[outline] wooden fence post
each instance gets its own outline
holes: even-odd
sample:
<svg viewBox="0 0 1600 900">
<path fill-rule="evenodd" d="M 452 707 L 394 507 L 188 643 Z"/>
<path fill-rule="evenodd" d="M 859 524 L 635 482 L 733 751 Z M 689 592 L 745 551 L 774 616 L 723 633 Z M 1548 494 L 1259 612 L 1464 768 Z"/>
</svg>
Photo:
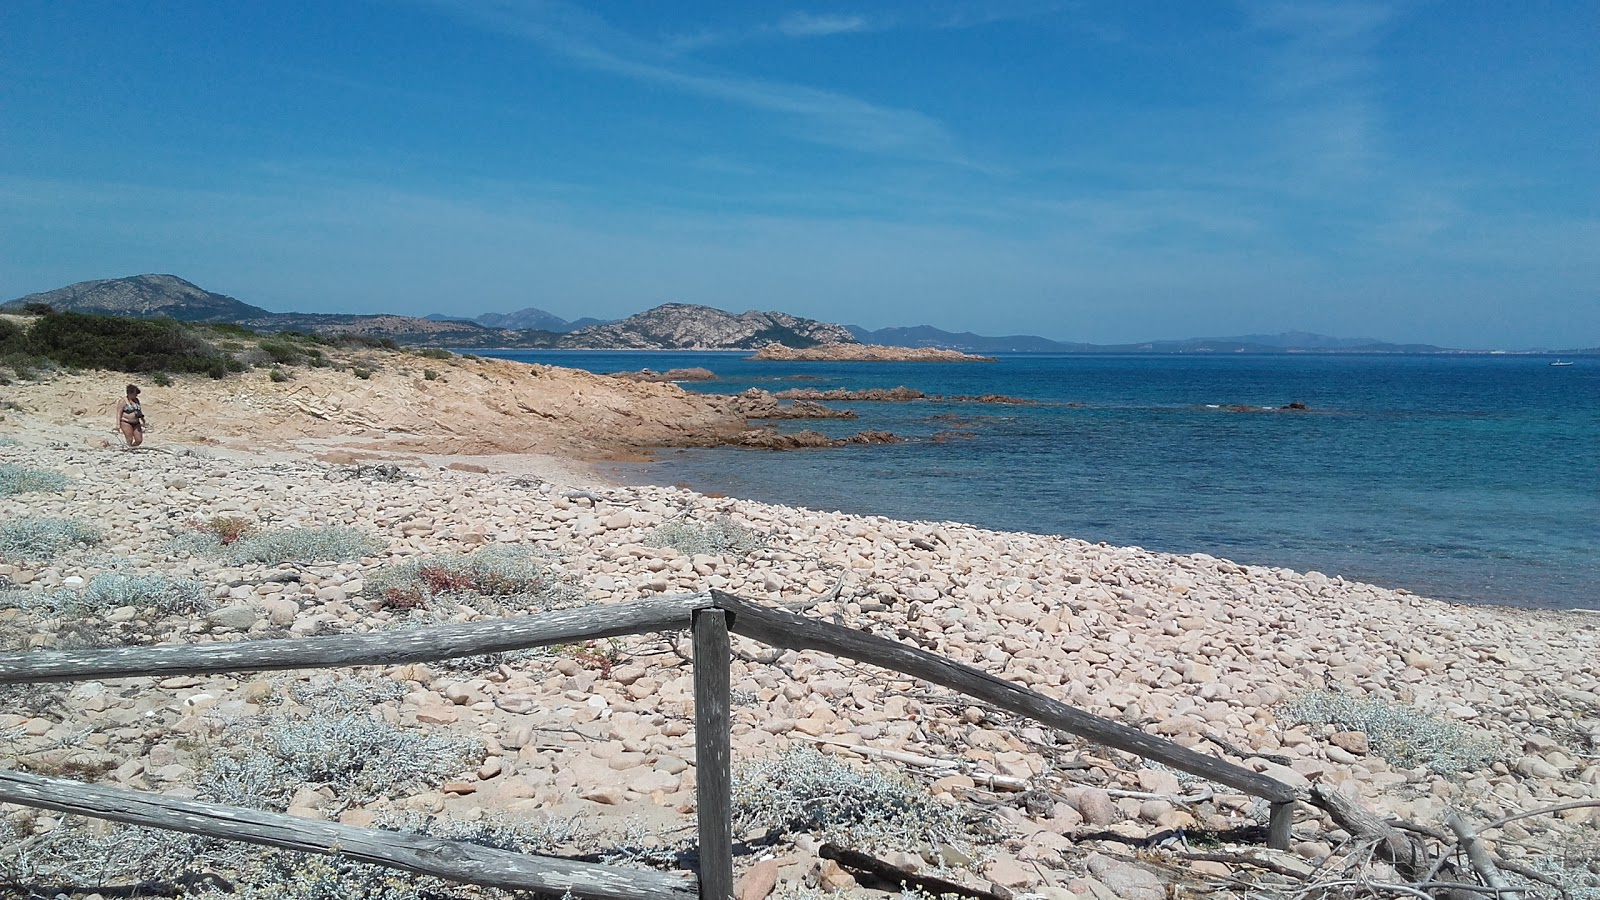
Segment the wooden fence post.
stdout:
<svg viewBox="0 0 1600 900">
<path fill-rule="evenodd" d="M 731 653 L 726 611 L 714 608 L 695 610 L 692 620 L 694 660 L 697 803 L 700 873 L 700 900 L 729 900 L 733 895 L 731 818 L 732 814 L 730 729 L 731 725 L 730 670 Z"/>
</svg>

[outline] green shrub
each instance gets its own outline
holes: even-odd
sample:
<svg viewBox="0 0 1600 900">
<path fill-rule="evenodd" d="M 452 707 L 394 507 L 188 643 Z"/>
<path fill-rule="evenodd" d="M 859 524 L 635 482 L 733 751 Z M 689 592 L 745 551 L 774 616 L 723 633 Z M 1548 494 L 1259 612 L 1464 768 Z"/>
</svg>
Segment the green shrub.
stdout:
<svg viewBox="0 0 1600 900">
<path fill-rule="evenodd" d="M 8 496 L 25 493 L 62 491 L 71 481 L 64 474 L 50 470 L 45 470 L 12 464 L 0 464 L 0 495 Z"/>
<path fill-rule="evenodd" d="M 155 385 L 162 387 L 170 387 L 173 383 L 171 376 L 167 373 L 163 371 L 157 371 L 151 374 L 150 379 Z"/>
<path fill-rule="evenodd" d="M 130 372 L 178 371 L 211 373 L 218 364 L 226 368 L 227 362 L 219 352 L 189 327 L 172 319 L 143 319 L 76 313 L 59 313 L 40 318 L 29 332 L 28 341 L 33 351 L 65 366 L 83 368 L 99 368 Z"/>
<path fill-rule="evenodd" d="M 273 362 L 282 365 L 292 365 L 298 363 L 305 355 L 300 347 L 285 340 L 268 338 L 262 340 L 258 347 L 258 349 L 269 356 Z"/>
<path fill-rule="evenodd" d="M 353 368 L 353 373 L 357 378 L 365 380 L 370 379 L 372 375 L 372 370 L 358 366 Z"/>
<path fill-rule="evenodd" d="M 269 379 L 275 383 L 281 383 L 288 380 L 288 376 L 279 368 L 273 368 L 269 373 Z"/>
<path fill-rule="evenodd" d="M 1494 762 L 1499 753 L 1498 743 L 1489 735 L 1471 730 L 1456 723 L 1428 716 L 1412 708 L 1375 698 L 1357 699 L 1340 692 L 1314 690 L 1285 701 L 1278 710 L 1281 716 L 1296 723 L 1314 725 L 1332 725 L 1343 729 L 1365 732 L 1373 751 L 1391 763 L 1404 768 L 1424 767 L 1444 776 L 1483 768 Z"/>
<path fill-rule="evenodd" d="M 415 352 L 426 358 L 443 360 L 451 358 L 453 355 L 450 351 L 438 348 L 424 348 Z"/>
<path fill-rule="evenodd" d="M 713 555 L 742 555 L 765 546 L 765 538 L 749 528 L 735 523 L 728 516 L 724 515 L 704 523 L 681 521 L 671 521 L 658 526 L 644 541 L 649 546 L 672 548 L 686 555 L 702 554 Z"/>
<path fill-rule="evenodd" d="M 939 801 L 908 779 L 853 767 L 806 746 L 797 746 L 777 755 L 752 762 L 735 771 L 733 789 L 734 823 L 737 833 L 758 830 L 816 834 L 823 840 L 854 847 L 903 850 L 918 846 L 949 844 L 959 845 L 980 839 L 959 807 Z"/>
<path fill-rule="evenodd" d="M 438 372 L 432 369 L 425 369 L 423 372 L 423 376 L 425 380 L 432 381 L 437 380 L 439 376 Z"/>
<path fill-rule="evenodd" d="M 76 544 L 98 544 L 103 538 L 102 533 L 94 527 L 78 520 L 24 517 L 12 520 L 0 526 L 0 558 L 15 560 L 50 560 Z"/>
</svg>

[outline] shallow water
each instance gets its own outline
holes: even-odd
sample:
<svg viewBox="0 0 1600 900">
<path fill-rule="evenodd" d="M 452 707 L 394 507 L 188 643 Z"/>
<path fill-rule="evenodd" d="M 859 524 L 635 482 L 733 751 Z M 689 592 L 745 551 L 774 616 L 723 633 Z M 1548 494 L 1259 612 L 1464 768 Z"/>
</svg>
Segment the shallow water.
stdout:
<svg viewBox="0 0 1600 900">
<path fill-rule="evenodd" d="M 602 372 L 704 366 L 722 378 L 686 389 L 734 393 L 743 389 L 908 387 L 946 395 L 1001 394 L 1040 401 L 1027 406 L 944 402 L 838 403 L 860 413 L 860 420 L 783 423 L 785 429 L 812 428 L 834 434 L 884 428 L 909 439 L 903 444 L 782 453 L 728 449 L 665 452 L 657 463 L 623 469 L 621 477 L 653 483 L 679 483 L 759 500 L 908 519 L 957 520 L 997 529 L 1050 533 L 1179 553 L 1203 552 L 1247 563 L 1311 569 L 1457 600 L 1532 606 L 1600 608 L 1600 359 L 1554 369 L 1538 358 L 1475 356 L 1009 355 L 992 364 L 764 363 L 725 353 L 506 351 L 494 355 Z M 1293 400 L 1308 404 L 1306 412 L 1278 410 Z"/>
</svg>

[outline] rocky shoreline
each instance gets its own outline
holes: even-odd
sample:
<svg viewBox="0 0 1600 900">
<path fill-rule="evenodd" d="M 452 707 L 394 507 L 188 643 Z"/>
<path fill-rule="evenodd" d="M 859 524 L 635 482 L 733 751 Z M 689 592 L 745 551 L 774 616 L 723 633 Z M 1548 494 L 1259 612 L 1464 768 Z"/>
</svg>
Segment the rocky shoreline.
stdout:
<svg viewBox="0 0 1600 900">
<path fill-rule="evenodd" d="M 905 522 L 709 497 L 674 488 L 609 486 L 551 456 L 428 454 L 367 433 L 339 442 L 241 430 L 236 441 L 186 439 L 152 401 L 153 449 L 133 453 L 107 447 L 68 415 L 80 383 L 57 384 L 64 406 L 7 412 L 0 463 L 65 476 L 61 488 L 0 497 L 0 525 L 31 518 L 90 523 L 105 536 L 38 560 L 7 552 L 1 624 L 9 642 L 37 650 L 91 642 L 271 639 L 400 627 L 420 615 L 397 571 L 429 585 L 425 561 L 463 592 L 456 563 L 516 552 L 548 576 L 541 590 L 565 603 L 607 603 L 716 588 L 918 645 L 1091 711 L 1304 786 L 1330 785 L 1381 814 L 1436 829 L 1451 809 L 1479 825 L 1520 812 L 1600 797 L 1600 619 L 1582 614 L 1457 606 L 1339 578 L 942 522 Z M 405 733 L 465 740 L 481 750 L 436 780 L 354 797 L 314 783 L 293 785 L 282 805 L 295 815 L 371 825 L 405 813 L 462 822 L 576 819 L 615 840 L 642 828 L 647 845 L 667 849 L 693 838 L 692 672 L 669 641 L 640 636 L 461 669 L 431 663 L 331 674 L 108 680 L 13 700 L 0 719 L 4 765 L 191 797 L 210 789 L 214 759 L 240 738 L 240 723 L 313 719 L 329 678 L 364 686 L 367 717 Z M 1202 889 L 1210 896 L 1288 896 L 1319 879 L 1382 882 L 1399 877 L 1315 809 L 1302 808 L 1291 853 L 1234 843 L 1209 856 L 1144 844 L 1165 833 L 1234 835 L 1264 814 L 1250 799 L 900 677 L 812 652 L 766 656 L 749 644 L 734 662 L 734 761 L 748 765 L 812 747 L 858 771 L 887 770 L 985 823 L 969 845 L 874 847 L 888 861 L 1002 892 L 1149 900 Z M 1600 809 L 1581 806 L 1505 824 L 1485 837 L 1507 863 L 1582 882 L 1600 853 Z M 743 900 L 817 886 L 876 895 L 818 853 L 820 836 L 797 830 L 740 861 Z M 371 540 L 346 558 L 283 562 L 238 559 L 193 539 L 221 521 L 268 533 L 349 528 Z M 166 614 L 137 600 L 67 615 L 105 579 L 157 576 L 201 585 L 193 611 Z M 427 621 L 468 621 L 520 612 L 493 598 L 437 604 Z M 60 818 L 3 807 L 20 840 L 67 828 Z M 229 403 L 262 404 L 232 383 Z M 1402 749 L 1387 726 L 1410 728 Z"/>
<path fill-rule="evenodd" d="M 748 359 L 770 361 L 852 361 L 875 362 L 994 362 L 995 358 L 946 349 L 881 346 L 852 343 L 831 343 L 805 348 L 798 348 L 772 343 L 753 354 Z"/>
</svg>

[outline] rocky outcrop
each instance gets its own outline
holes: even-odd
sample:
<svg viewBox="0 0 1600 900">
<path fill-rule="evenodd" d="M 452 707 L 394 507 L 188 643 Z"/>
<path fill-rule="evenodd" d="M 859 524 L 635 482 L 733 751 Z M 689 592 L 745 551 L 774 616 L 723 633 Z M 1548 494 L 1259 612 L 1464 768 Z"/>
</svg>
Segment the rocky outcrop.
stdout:
<svg viewBox="0 0 1600 900">
<path fill-rule="evenodd" d="M 781 400 L 812 401 L 909 402 L 919 400 L 927 400 L 943 402 L 962 402 L 1019 405 L 1036 405 L 1038 401 L 998 394 L 970 395 L 951 395 L 929 394 L 919 390 L 901 386 L 893 388 L 873 388 L 856 390 L 838 389 L 823 390 L 813 389 L 788 389 L 775 393 L 774 397 Z"/>
<path fill-rule="evenodd" d="M 886 362 L 993 362 L 995 358 L 974 355 L 954 350 L 926 348 L 890 347 L 839 342 L 799 348 L 776 343 L 768 344 L 750 358 L 754 360 L 773 361 L 863 361 Z"/>
<path fill-rule="evenodd" d="M 793 316 L 780 312 L 749 311 L 738 315 L 702 305 L 668 303 L 610 325 L 580 329 L 562 337 L 557 345 L 566 349 L 675 349 L 698 350 L 753 349 L 774 343 L 795 347 L 809 347 L 827 343 L 854 341 L 843 326 Z"/>
<path fill-rule="evenodd" d="M 140 317 L 166 316 L 186 321 L 205 322 L 234 322 L 273 314 L 261 308 L 246 304 L 232 297 L 207 291 L 177 276 L 168 274 L 148 274 L 122 278 L 85 281 L 54 290 L 25 296 L 0 305 L 0 310 L 17 311 L 30 304 L 43 303 L 57 311 Z"/>
<path fill-rule="evenodd" d="M 751 388 L 731 398 L 742 416 L 752 419 L 856 419 L 858 414 L 849 410 L 838 410 L 813 401 L 803 400 L 780 404 L 774 394 L 755 388 Z"/>
<path fill-rule="evenodd" d="M 636 371 L 608 373 L 610 377 L 633 381 L 660 383 L 668 383 L 689 381 L 700 382 L 717 380 L 718 376 L 713 372 L 702 367 L 670 369 L 664 372 L 657 372 L 648 368 Z"/>
</svg>

